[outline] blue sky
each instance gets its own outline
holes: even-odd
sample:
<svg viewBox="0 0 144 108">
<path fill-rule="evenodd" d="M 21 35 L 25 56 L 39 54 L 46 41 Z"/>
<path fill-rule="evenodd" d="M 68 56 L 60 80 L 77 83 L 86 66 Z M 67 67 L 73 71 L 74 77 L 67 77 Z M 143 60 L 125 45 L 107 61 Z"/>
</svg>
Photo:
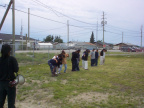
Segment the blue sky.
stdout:
<svg viewBox="0 0 144 108">
<path fill-rule="evenodd" d="M 144 0 L 75 0 L 77 1 L 71 0 L 15 0 L 16 7 L 14 8 L 18 9 L 15 11 L 16 15 L 16 34 L 20 34 L 21 26 L 21 22 L 22 20 L 23 31 L 23 35 L 27 34 L 28 30 L 28 15 L 23 12 L 27 12 L 29 7 L 30 9 L 30 14 L 31 12 L 30 21 L 30 37 L 37 39 L 42 40 L 48 35 L 60 35 L 64 42 L 67 42 L 67 20 L 69 20 L 69 40 L 72 41 L 85 41 L 89 42 L 92 31 L 94 32 L 95 39 L 100 40 L 104 39 L 103 38 L 103 33 L 101 24 L 103 11 L 104 11 L 107 23 L 105 26 L 105 39 L 104 37 L 105 42 L 112 43 L 116 44 L 122 42 L 122 31 L 123 33 L 123 42 L 128 43 L 137 44 L 135 45 L 140 45 L 141 39 L 141 33 L 140 29 L 142 24 L 144 27 L 144 11 L 143 13 L 144 8 L 143 3 L 144 5 Z M 12 14 L 11 10 L 10 10 L 2 28 L 0 32 L 1 33 L 6 33 L 11 34 L 12 32 Z M 6 7 L 4 7 L 0 6 L 0 21 L 1 21 L 6 9 Z M 0 5 L 4 5 L 6 4 L 8 5 L 10 0 L 0 0 Z M 97 21 L 98 23 L 98 34 L 96 31 Z M 143 40 L 143 47 L 144 45 L 144 38 Z M 144 35 L 144 29 L 143 31 L 143 37 Z M 21 11 L 16 11 L 19 10 Z M 33 16 L 36 15 L 38 16 Z"/>
</svg>

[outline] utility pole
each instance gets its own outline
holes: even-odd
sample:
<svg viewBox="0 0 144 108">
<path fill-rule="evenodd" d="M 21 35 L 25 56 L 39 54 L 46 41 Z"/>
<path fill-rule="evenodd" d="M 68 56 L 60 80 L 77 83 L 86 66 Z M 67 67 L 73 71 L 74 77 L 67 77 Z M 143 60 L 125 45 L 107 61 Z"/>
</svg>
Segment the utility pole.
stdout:
<svg viewBox="0 0 144 108">
<path fill-rule="evenodd" d="M 97 22 L 96 33 L 96 43 L 98 40 L 98 20 Z"/>
<path fill-rule="evenodd" d="M 4 15 L 2 20 L 0 24 L 0 31 L 2 27 L 6 17 L 11 6 L 13 2 L 13 0 L 10 0 L 9 4 Z"/>
<path fill-rule="evenodd" d="M 122 44 L 123 42 L 123 31 L 122 33 Z"/>
<path fill-rule="evenodd" d="M 28 42 L 29 44 L 30 32 L 30 8 L 28 8 Z"/>
<path fill-rule="evenodd" d="M 13 0 L 12 11 L 12 26 L 13 36 L 13 40 L 12 45 L 13 43 L 12 55 L 15 56 L 15 0 Z"/>
<path fill-rule="evenodd" d="M 104 44 L 104 33 L 105 29 L 104 28 L 105 24 L 107 24 L 107 21 L 105 21 L 105 17 L 104 14 L 105 16 L 104 11 L 102 16 L 104 17 L 102 18 L 103 20 L 101 23 L 103 27 L 103 49 L 105 47 Z"/>
<path fill-rule="evenodd" d="M 27 49 L 27 33 L 26 35 L 26 51 Z"/>
<path fill-rule="evenodd" d="M 67 43 L 69 47 L 69 20 L 67 20 Z"/>
<path fill-rule="evenodd" d="M 141 48 L 142 46 L 142 32 L 143 26 L 141 24 Z"/>
<path fill-rule="evenodd" d="M 22 21 L 21 19 L 21 35 L 20 33 L 22 40 L 22 51 L 23 49 L 23 35 L 22 37 L 23 32 Z"/>
</svg>

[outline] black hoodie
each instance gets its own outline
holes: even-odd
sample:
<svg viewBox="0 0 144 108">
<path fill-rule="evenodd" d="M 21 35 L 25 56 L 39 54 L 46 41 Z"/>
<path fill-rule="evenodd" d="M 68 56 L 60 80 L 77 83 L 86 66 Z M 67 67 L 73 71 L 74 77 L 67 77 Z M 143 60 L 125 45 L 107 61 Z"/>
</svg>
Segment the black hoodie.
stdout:
<svg viewBox="0 0 144 108">
<path fill-rule="evenodd" d="M 14 57 L 10 56 L 6 58 L 5 59 L 1 57 L 0 58 L 0 81 L 8 80 L 12 80 L 11 81 L 15 79 L 16 78 L 14 72 L 17 73 L 19 69 L 17 61 Z"/>
</svg>

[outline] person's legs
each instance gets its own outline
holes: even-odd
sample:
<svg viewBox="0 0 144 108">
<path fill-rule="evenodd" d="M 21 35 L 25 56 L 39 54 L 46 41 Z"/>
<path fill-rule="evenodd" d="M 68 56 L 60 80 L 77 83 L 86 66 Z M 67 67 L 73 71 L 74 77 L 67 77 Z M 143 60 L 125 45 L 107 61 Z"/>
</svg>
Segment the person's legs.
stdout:
<svg viewBox="0 0 144 108">
<path fill-rule="evenodd" d="M 15 108 L 15 104 L 16 92 L 16 87 L 8 87 L 8 108 Z"/>
<path fill-rule="evenodd" d="M 88 69 L 88 61 L 84 61 L 84 69 Z"/>
<path fill-rule="evenodd" d="M 84 68 L 84 60 L 82 60 L 82 68 Z"/>
<path fill-rule="evenodd" d="M 77 60 L 72 61 L 74 62 L 74 69 L 76 72 L 77 68 Z"/>
<path fill-rule="evenodd" d="M 51 72 L 53 75 L 53 66 L 49 61 L 48 64 L 50 67 Z"/>
<path fill-rule="evenodd" d="M 75 67 L 74 60 L 72 60 L 72 71 L 75 71 Z"/>
<path fill-rule="evenodd" d="M 95 59 L 92 59 L 92 65 L 90 66 L 94 66 L 95 62 Z"/>
<path fill-rule="evenodd" d="M 59 74 L 61 72 L 63 64 L 61 64 L 59 69 L 58 72 Z"/>
<path fill-rule="evenodd" d="M 81 70 L 79 68 L 79 61 L 77 59 L 77 66 L 76 64 L 77 68 L 77 71 Z"/>
<path fill-rule="evenodd" d="M 64 73 L 66 72 L 67 68 L 67 64 L 64 64 L 65 68 Z"/>
<path fill-rule="evenodd" d="M 98 62 L 98 58 L 95 58 L 95 66 L 97 66 Z"/>
<path fill-rule="evenodd" d="M 5 87 L 5 81 L 0 81 L 0 108 L 3 108 L 5 101 L 7 93 Z"/>
<path fill-rule="evenodd" d="M 93 59 L 91 59 L 91 66 L 93 66 Z"/>
<path fill-rule="evenodd" d="M 100 65 L 103 65 L 103 56 L 100 56 Z"/>
</svg>

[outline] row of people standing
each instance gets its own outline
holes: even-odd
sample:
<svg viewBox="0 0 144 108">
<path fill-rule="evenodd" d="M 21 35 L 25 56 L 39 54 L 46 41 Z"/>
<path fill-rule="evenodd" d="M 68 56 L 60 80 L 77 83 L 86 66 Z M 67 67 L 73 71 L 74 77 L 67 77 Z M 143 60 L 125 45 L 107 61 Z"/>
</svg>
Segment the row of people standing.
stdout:
<svg viewBox="0 0 144 108">
<path fill-rule="evenodd" d="M 62 67 L 64 64 L 65 70 L 64 68 L 64 73 L 66 73 L 67 67 L 67 57 L 69 57 L 69 54 L 65 53 L 64 49 L 61 54 L 58 55 L 53 57 L 52 59 L 48 61 L 48 65 L 50 66 L 50 71 L 51 69 L 52 76 L 57 76 L 57 72 L 59 74 L 61 74 Z M 77 51 L 72 52 L 72 56 L 71 60 L 72 66 L 72 71 L 80 71 L 79 65 L 80 59 L 80 50 L 75 50 Z M 97 66 L 98 64 L 99 53 L 97 49 L 95 52 L 95 49 L 93 49 L 90 55 L 91 59 L 91 66 Z M 84 69 L 88 69 L 88 56 L 90 52 L 90 51 L 91 50 L 87 49 L 83 52 L 82 57 L 82 68 Z M 100 65 L 103 65 L 105 60 L 105 51 L 107 50 L 103 49 L 100 53 Z"/>
<path fill-rule="evenodd" d="M 91 66 L 97 66 L 98 64 L 98 59 L 100 56 L 100 65 L 103 65 L 105 61 L 105 53 L 107 50 L 106 49 L 102 49 L 99 55 L 98 48 L 95 52 L 95 49 L 93 49 L 90 55 L 91 59 Z"/>
</svg>

